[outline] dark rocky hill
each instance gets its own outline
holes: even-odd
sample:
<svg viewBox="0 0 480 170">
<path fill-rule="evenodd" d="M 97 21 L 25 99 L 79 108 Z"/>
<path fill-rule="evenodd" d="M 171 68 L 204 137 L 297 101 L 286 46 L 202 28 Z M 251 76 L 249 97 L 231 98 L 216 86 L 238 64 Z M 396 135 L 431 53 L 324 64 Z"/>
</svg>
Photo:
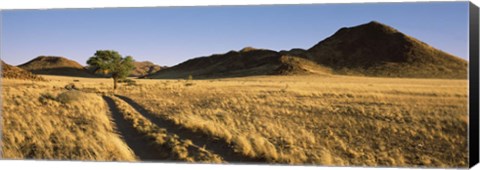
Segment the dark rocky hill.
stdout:
<svg viewBox="0 0 480 170">
<path fill-rule="evenodd" d="M 320 73 L 326 75 L 328 70 L 310 61 L 287 53 L 287 52 L 280 53 L 275 51 L 263 49 L 257 49 L 248 47 L 238 51 L 231 51 L 224 54 L 217 54 L 205 57 L 194 58 L 169 68 L 161 70 L 149 77 L 152 78 L 187 78 L 190 74 L 195 78 L 210 78 L 233 77 L 238 77 L 260 75 L 313 74 Z"/>
<path fill-rule="evenodd" d="M 6 62 L 0 61 L 1 63 L 1 72 L 2 78 L 15 79 L 34 80 L 45 80 L 45 79 L 30 72 L 20 68 L 4 63 Z"/>
<path fill-rule="evenodd" d="M 97 77 L 93 74 L 92 74 L 80 64 L 72 60 L 63 57 L 53 56 L 40 56 L 28 62 L 18 66 L 19 67 L 26 70 L 33 72 L 31 73 L 46 75 L 60 75 L 64 76 L 87 77 Z"/>
<path fill-rule="evenodd" d="M 144 61 L 142 62 L 134 62 L 135 68 L 129 76 L 134 77 L 142 77 L 155 73 L 160 70 L 163 69 L 168 68 L 165 66 L 160 66 L 148 61 Z"/>
<path fill-rule="evenodd" d="M 375 21 L 354 27 L 340 29 L 335 34 L 320 42 L 308 50 L 309 56 L 305 58 L 330 67 L 338 73 L 343 74 L 357 74 L 371 76 L 402 77 L 435 78 L 467 78 L 467 61 L 432 47 L 427 44 L 407 35 L 406 35 L 391 27 Z"/>
</svg>

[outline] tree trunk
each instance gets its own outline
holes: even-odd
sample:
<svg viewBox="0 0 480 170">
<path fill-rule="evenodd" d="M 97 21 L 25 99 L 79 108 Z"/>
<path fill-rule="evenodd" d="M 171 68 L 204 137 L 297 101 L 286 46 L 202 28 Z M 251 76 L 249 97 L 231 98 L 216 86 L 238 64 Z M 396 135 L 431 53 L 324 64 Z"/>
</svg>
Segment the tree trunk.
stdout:
<svg viewBox="0 0 480 170">
<path fill-rule="evenodd" d="M 114 85 L 114 90 L 118 89 L 117 88 L 117 79 L 119 78 L 113 77 Z"/>
</svg>

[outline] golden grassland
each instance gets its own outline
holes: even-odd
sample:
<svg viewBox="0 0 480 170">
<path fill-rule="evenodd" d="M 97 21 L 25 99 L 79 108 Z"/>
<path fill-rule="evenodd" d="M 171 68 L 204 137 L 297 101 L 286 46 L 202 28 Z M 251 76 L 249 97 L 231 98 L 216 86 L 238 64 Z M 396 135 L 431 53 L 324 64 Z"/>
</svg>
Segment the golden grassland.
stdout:
<svg viewBox="0 0 480 170">
<path fill-rule="evenodd" d="M 27 81 L 2 79 L 2 110 L 1 114 L 2 118 L 2 157 L 5 159 L 43 159 L 66 160 L 87 160 L 110 161 L 120 160 L 125 161 L 132 161 L 136 160 L 135 156 L 132 152 L 119 137 L 112 126 L 111 119 L 107 112 L 107 106 L 101 97 L 95 94 L 90 94 L 72 91 L 63 90 L 64 82 L 35 82 Z"/>
<path fill-rule="evenodd" d="M 236 150 L 250 157 L 265 157 L 269 162 L 299 164 L 375 166 L 410 166 L 463 167 L 467 166 L 467 126 L 468 122 L 467 105 L 467 80 L 375 78 L 335 76 L 328 77 L 310 76 L 273 76 L 212 80 L 146 80 L 139 86 L 125 86 L 118 92 L 133 99 L 151 112 L 176 122 L 184 127 L 201 131 L 215 137 L 219 137 L 234 145 Z"/>
<path fill-rule="evenodd" d="M 131 98 L 156 116 L 173 121 L 180 126 L 223 140 L 232 145 L 233 149 L 246 157 L 263 158 L 270 163 L 307 164 L 347 166 L 416 166 L 439 167 L 464 167 L 468 166 L 467 137 L 468 116 L 467 80 L 384 78 L 351 77 L 345 76 L 259 76 L 254 77 L 202 80 L 135 80 L 137 85 L 122 84 L 116 93 Z M 80 78 L 45 76 L 51 82 L 36 82 L 13 80 L 2 80 L 2 108 L 3 158 L 18 158 L 96 160 L 134 160 L 132 153 L 115 132 L 106 106 L 100 95 L 107 94 L 112 87 L 112 80 L 106 79 Z M 145 122 L 133 126 L 162 148 L 170 138 L 178 144 L 177 151 L 167 150 L 180 156 L 186 148 L 197 150 L 202 146 L 195 146 L 188 141 L 179 139 L 152 124 L 120 99 L 112 97 L 128 121 Z M 97 93 L 84 93 L 74 102 L 62 102 L 65 91 L 62 87 L 76 80 L 75 84 L 80 90 Z M 201 158 L 184 154 L 180 160 L 193 161 L 218 162 L 222 159 L 206 150 Z"/>
<path fill-rule="evenodd" d="M 145 144 L 153 145 L 157 152 L 159 156 L 165 160 L 176 161 L 198 162 L 211 163 L 219 163 L 223 162 L 222 158 L 198 146 L 193 145 L 191 141 L 187 140 L 181 140 L 177 135 L 173 134 L 169 134 L 166 129 L 159 128 L 155 125 L 149 120 L 144 117 L 129 105 L 123 101 L 114 96 L 109 96 L 115 103 L 122 114 L 123 118 L 129 122 L 135 130 L 141 134 L 150 142 Z"/>
</svg>

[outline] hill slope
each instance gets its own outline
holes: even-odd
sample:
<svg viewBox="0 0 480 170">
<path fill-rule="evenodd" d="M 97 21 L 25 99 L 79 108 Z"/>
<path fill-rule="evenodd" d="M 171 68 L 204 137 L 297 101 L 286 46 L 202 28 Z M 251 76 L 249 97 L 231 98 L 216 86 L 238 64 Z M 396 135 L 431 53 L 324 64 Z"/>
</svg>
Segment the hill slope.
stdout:
<svg viewBox="0 0 480 170">
<path fill-rule="evenodd" d="M 89 73 L 83 66 L 74 61 L 67 59 L 63 57 L 51 56 L 40 56 L 24 64 L 17 66 L 19 67 L 32 72 L 36 74 L 55 75 L 71 76 L 80 77 L 95 77 L 94 75 Z"/>
<path fill-rule="evenodd" d="M 166 68 L 167 67 L 160 66 L 148 61 L 145 61 L 141 62 L 134 62 L 135 68 L 129 76 L 134 77 L 143 77 L 154 73 L 162 69 Z"/>
<path fill-rule="evenodd" d="M 1 74 L 2 78 L 20 79 L 33 80 L 44 80 L 43 78 L 23 69 L 13 66 L 9 65 L 2 61 L 0 61 L 1 63 Z"/>
<path fill-rule="evenodd" d="M 233 77 L 238 77 L 260 75 L 311 74 L 320 74 L 327 75 L 329 70 L 302 58 L 291 55 L 287 52 L 280 53 L 275 51 L 263 49 L 257 49 L 248 47 L 238 51 L 233 51 L 223 54 L 215 54 L 210 56 L 191 59 L 172 67 L 158 71 L 159 72 L 147 77 L 154 78 L 187 78 L 190 74 L 195 78 L 210 78 Z"/>
<path fill-rule="evenodd" d="M 342 28 L 334 34 L 307 50 L 299 49 L 278 52 L 265 49 L 244 48 L 240 51 L 233 51 L 223 54 L 217 54 L 206 57 L 195 58 L 159 72 L 149 77 L 156 78 L 185 78 L 191 75 L 195 77 L 206 78 L 233 77 L 259 75 L 267 75 L 316 74 L 326 75 L 331 73 L 388 77 L 435 78 L 447 78 L 464 79 L 468 77 L 467 70 L 468 62 L 460 58 L 434 48 L 423 42 L 404 34 L 393 28 L 378 22 L 373 21 L 362 25 L 348 28 Z"/>
<path fill-rule="evenodd" d="M 308 50 L 310 54 L 307 58 L 311 60 L 333 68 L 337 73 L 348 74 L 359 74 L 371 76 L 406 77 L 439 78 L 467 78 L 467 61 L 434 48 L 412 37 L 406 35 L 393 28 L 375 21 L 369 23 L 349 28 L 342 28 L 330 37 L 320 42 Z"/>
</svg>

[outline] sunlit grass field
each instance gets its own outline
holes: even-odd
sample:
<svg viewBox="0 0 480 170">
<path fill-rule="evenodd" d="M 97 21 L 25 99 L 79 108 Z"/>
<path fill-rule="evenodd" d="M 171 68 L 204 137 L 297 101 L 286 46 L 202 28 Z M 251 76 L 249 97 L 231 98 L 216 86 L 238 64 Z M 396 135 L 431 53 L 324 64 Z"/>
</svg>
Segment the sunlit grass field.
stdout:
<svg viewBox="0 0 480 170">
<path fill-rule="evenodd" d="M 467 81 L 461 80 L 406 79 L 384 78 L 347 77 L 336 76 L 328 77 L 306 76 L 274 76 L 270 77 L 240 78 L 216 80 L 161 80 L 151 80 L 139 87 L 125 87 L 119 93 L 130 97 L 152 112 L 173 120 L 186 127 L 203 131 L 213 136 L 220 137 L 234 144 L 239 152 L 252 157 L 265 157 L 272 162 L 302 164 L 392 166 L 467 166 Z"/>
<path fill-rule="evenodd" d="M 261 76 L 240 78 L 195 80 L 167 80 L 135 79 L 136 85 L 121 84 L 115 93 L 130 98 L 155 115 L 170 120 L 185 128 L 206 134 L 212 138 L 219 139 L 231 144 L 232 149 L 246 157 L 263 158 L 269 163 L 306 164 L 345 166 L 403 166 L 450 167 L 466 167 L 468 163 L 467 139 L 468 113 L 467 80 L 380 78 L 337 76 Z M 3 157 L 17 159 L 31 158 L 44 159 L 115 160 L 135 160 L 135 156 L 122 141 L 112 128 L 108 110 L 100 95 L 111 95 L 112 79 L 97 79 L 45 76 L 51 82 L 37 82 L 2 79 L 2 117 Z M 82 91 L 78 101 L 62 102 L 60 95 L 66 91 L 63 87 L 72 82 Z M 56 100 L 41 99 L 53 95 Z M 211 157 L 219 160 L 218 156 Z M 114 98 L 117 103 L 121 102 Z"/>
<path fill-rule="evenodd" d="M 3 79 L 2 82 L 2 108 L 1 113 L 2 123 L 1 127 L 2 131 L 2 159 L 31 159 L 76 160 L 119 161 L 132 161 L 136 159 L 135 156 L 115 132 L 114 127 L 112 127 L 110 115 L 107 112 L 107 106 L 101 97 L 96 94 L 84 93 L 72 91 L 67 91 L 63 89 L 64 85 L 69 83 L 63 81 L 39 82 Z"/>
</svg>

